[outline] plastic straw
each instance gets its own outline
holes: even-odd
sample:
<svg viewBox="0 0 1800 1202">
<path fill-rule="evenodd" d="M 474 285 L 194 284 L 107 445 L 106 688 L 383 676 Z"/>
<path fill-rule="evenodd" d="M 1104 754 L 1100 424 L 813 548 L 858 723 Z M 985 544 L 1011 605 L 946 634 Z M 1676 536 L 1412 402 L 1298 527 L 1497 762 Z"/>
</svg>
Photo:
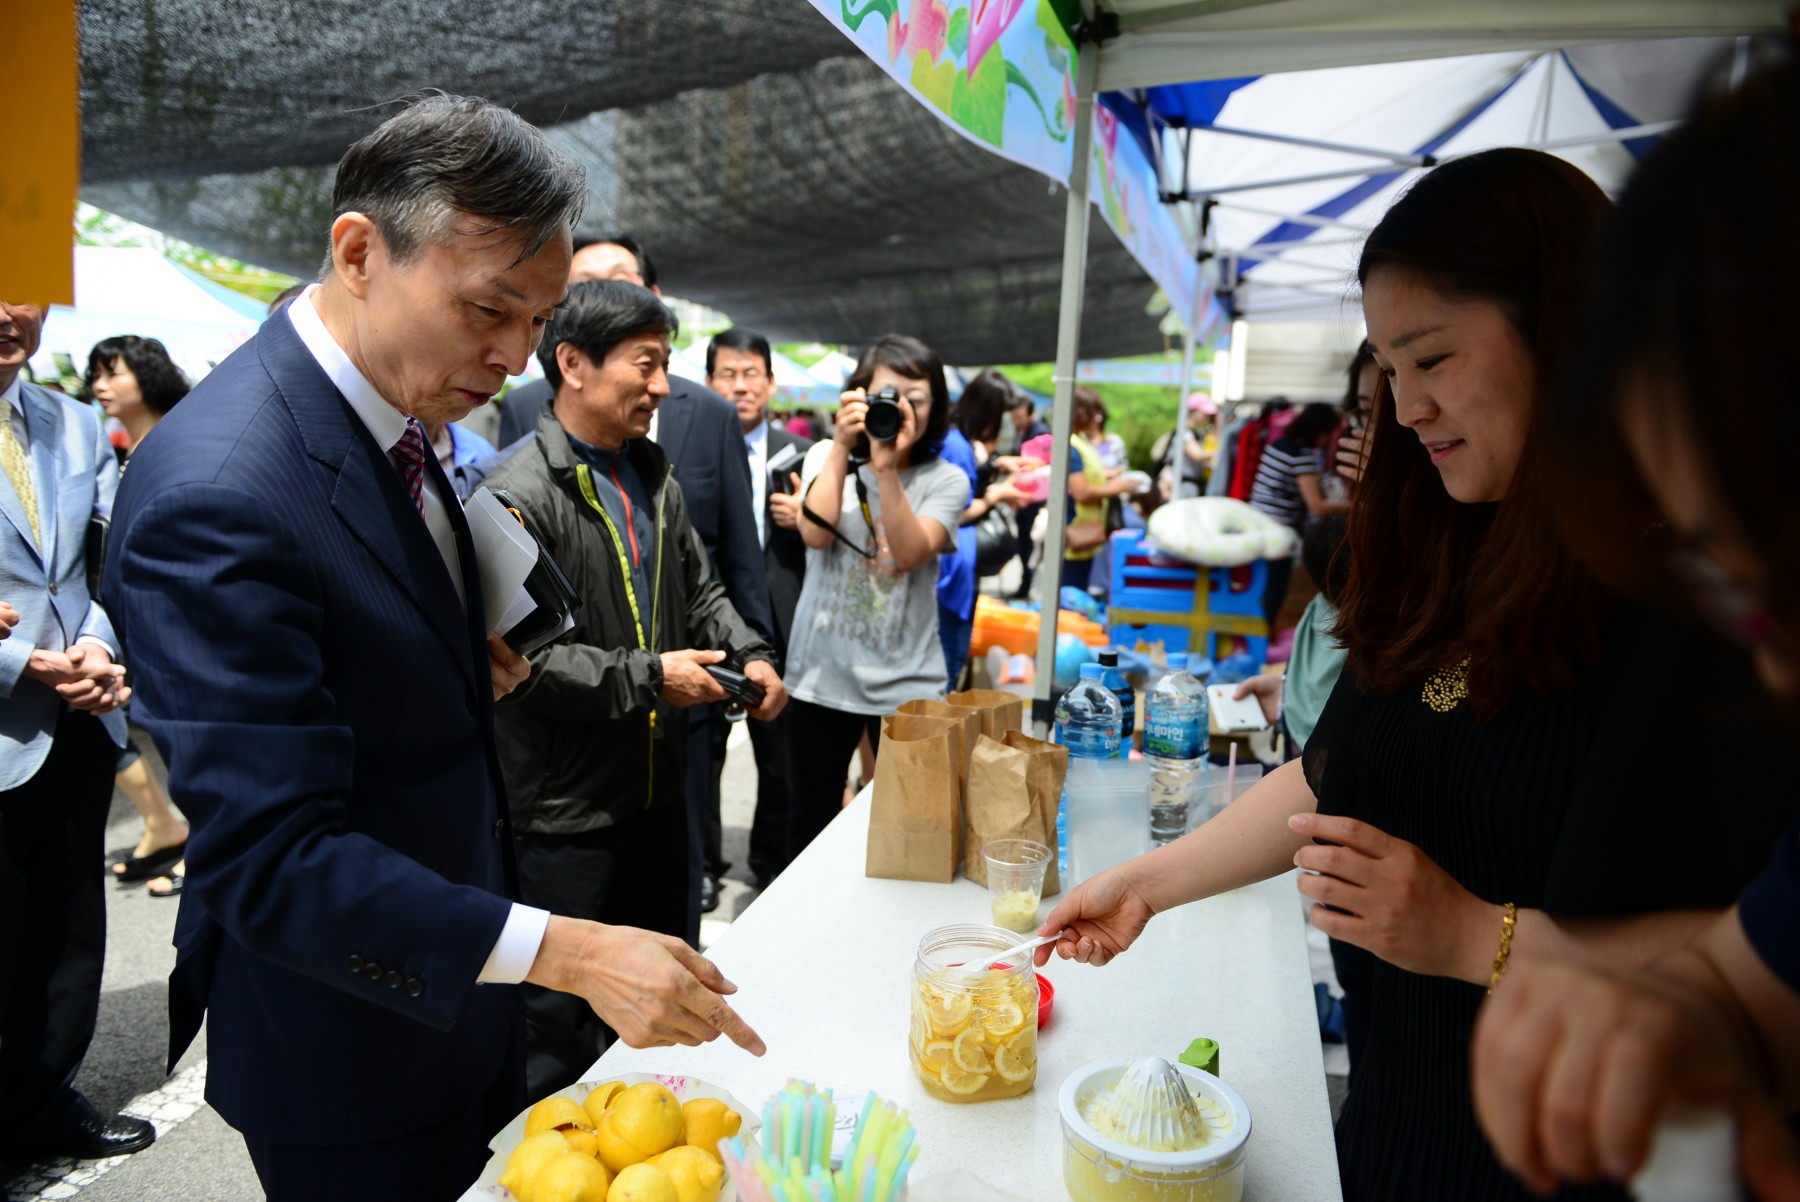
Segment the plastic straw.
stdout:
<svg viewBox="0 0 1800 1202">
<path fill-rule="evenodd" d="M 1225 805 L 1230 804 L 1235 798 L 1234 786 L 1237 757 L 1237 740 L 1232 740 L 1229 745 Z"/>
</svg>

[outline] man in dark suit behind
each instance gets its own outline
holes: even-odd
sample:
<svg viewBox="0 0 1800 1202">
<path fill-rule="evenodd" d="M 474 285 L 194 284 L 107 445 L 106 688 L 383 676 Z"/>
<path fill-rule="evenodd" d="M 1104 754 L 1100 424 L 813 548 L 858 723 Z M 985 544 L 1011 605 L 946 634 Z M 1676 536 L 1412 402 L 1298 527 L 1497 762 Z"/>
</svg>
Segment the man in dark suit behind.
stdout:
<svg viewBox="0 0 1800 1202">
<path fill-rule="evenodd" d="M 756 513 L 775 628 L 774 646 L 784 666 L 794 617 L 806 569 L 806 547 L 798 531 L 800 466 L 812 441 L 792 435 L 768 419 L 768 407 L 775 390 L 772 350 L 767 339 L 754 331 L 734 327 L 714 336 L 707 349 L 707 384 L 735 405 L 750 466 L 752 512 Z M 765 887 L 789 862 L 786 829 L 790 780 L 788 724 L 780 719 L 749 727 L 758 773 L 757 802 L 750 839 L 749 865 L 758 887 Z M 713 800 L 708 813 L 707 848 L 710 858 L 720 859 L 721 830 L 716 776 L 724 755 L 715 754 Z"/>
<path fill-rule="evenodd" d="M 351 148 L 338 167 L 325 275 L 212 373 L 136 455 L 116 507 L 104 586 L 120 638 L 142 668 L 139 717 L 170 764 L 171 793 L 194 824 L 170 986 L 171 1064 L 209 1014 L 208 1101 L 243 1134 L 269 1199 L 456 1198 L 486 1162 L 486 1141 L 524 1102 L 521 980 L 580 995 L 632 1046 L 703 1042 L 722 1032 L 759 1054 L 762 1045 L 722 999 L 733 987 L 682 941 L 520 906 L 492 724 L 492 702 L 524 679 L 526 664 L 489 634 L 475 549 L 453 491 L 424 438 L 423 423 L 460 419 L 523 367 L 565 291 L 571 229 L 586 191 L 583 177 L 521 119 L 484 101 L 436 95 L 412 105 Z"/>
<path fill-rule="evenodd" d="M 754 511 L 730 502 L 750 487 L 747 464 L 734 453 L 739 426 L 733 406 L 700 382 L 669 375 L 670 392 L 661 405 L 650 435 L 672 462 L 694 526 L 735 612 L 766 638 L 775 636 Z M 717 839 L 703 843 L 702 832 L 719 828 L 718 772 L 722 764 L 725 721 L 722 707 L 704 702 L 685 711 L 691 734 L 688 743 L 688 791 L 691 873 L 689 939 L 697 944 L 700 915 L 716 908 L 720 880 L 729 866 L 722 860 Z M 644 286 L 661 296 L 654 263 L 634 236 L 611 232 L 578 245 L 570 263 L 569 283 L 610 278 Z M 539 415 L 550 407 L 552 389 L 540 379 L 509 392 L 502 402 L 499 456 L 507 456 L 535 434 Z"/>
</svg>

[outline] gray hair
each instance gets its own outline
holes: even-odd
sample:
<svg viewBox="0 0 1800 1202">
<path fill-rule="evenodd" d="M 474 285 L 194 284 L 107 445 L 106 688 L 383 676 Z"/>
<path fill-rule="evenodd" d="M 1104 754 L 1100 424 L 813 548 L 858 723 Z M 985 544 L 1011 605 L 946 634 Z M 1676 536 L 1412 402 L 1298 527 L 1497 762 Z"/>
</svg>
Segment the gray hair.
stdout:
<svg viewBox="0 0 1800 1202">
<path fill-rule="evenodd" d="M 397 266 L 413 261 L 426 243 L 442 244 L 456 234 L 474 236 L 512 230 L 522 248 L 513 266 L 534 256 L 559 230 L 570 229 L 579 221 L 586 199 L 585 172 L 550 146 L 536 128 L 512 112 L 482 99 L 437 93 L 421 97 L 349 148 L 338 166 L 332 200 L 333 220 L 350 211 L 370 217 Z M 328 272 L 331 261 L 329 248 L 324 262 Z"/>
</svg>

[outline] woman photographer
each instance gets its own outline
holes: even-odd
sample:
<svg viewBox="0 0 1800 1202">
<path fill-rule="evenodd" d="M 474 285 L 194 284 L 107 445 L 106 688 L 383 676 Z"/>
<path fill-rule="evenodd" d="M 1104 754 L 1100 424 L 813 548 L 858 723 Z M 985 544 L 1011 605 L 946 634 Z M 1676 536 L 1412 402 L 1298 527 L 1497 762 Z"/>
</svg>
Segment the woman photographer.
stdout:
<svg viewBox="0 0 1800 1202">
<path fill-rule="evenodd" d="M 945 662 L 938 635 L 938 555 L 949 548 L 972 491 L 963 471 L 940 457 L 949 422 L 948 392 L 941 362 L 931 349 L 910 336 L 886 335 L 864 347 L 841 399 L 834 438 L 814 446 L 803 465 L 801 533 L 808 548 L 806 579 L 795 613 L 787 666 L 792 744 L 796 749 L 789 829 L 791 854 L 797 855 L 839 812 L 849 759 L 864 733 L 878 747 L 880 718 L 905 701 L 944 694 Z"/>
</svg>

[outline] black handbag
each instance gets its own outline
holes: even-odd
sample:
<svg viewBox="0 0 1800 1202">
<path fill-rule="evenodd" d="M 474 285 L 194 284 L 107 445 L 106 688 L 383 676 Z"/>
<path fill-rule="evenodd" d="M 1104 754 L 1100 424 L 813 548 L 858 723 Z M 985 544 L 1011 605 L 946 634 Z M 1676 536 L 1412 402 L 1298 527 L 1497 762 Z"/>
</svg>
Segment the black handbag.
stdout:
<svg viewBox="0 0 1800 1202">
<path fill-rule="evenodd" d="M 976 540 L 976 565 L 978 577 L 996 576 L 1017 554 L 1018 544 L 1007 510 L 1003 507 L 992 508 L 974 524 Z"/>
</svg>

